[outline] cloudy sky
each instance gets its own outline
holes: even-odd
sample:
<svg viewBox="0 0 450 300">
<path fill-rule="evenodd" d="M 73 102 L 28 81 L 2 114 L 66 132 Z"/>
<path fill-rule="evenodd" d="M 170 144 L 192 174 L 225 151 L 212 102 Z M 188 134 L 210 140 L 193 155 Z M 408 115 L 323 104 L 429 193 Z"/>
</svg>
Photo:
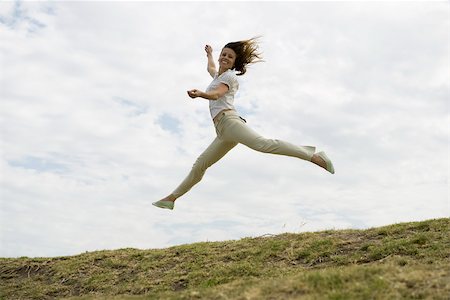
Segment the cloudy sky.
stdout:
<svg viewBox="0 0 450 300">
<path fill-rule="evenodd" d="M 348 228 L 366 228 L 400 222 L 449 217 L 449 88 L 450 78 L 449 37 L 449 2 L 249 2 L 245 3 L 231 2 L 2 2 L 0 8 L 0 257 L 73 255 L 87 251 L 130 247 L 143 249 L 158 248 L 200 241 L 215 241 L 270 234 Z M 187 174 L 196 158 L 215 137 L 206 100 L 191 100 L 185 92 L 191 88 L 205 89 L 211 80 L 206 70 L 205 43 L 213 46 L 215 59 L 225 43 L 257 36 L 262 35 L 260 46 L 266 62 L 253 65 L 240 80 L 240 89 L 236 98 L 237 109 L 252 128 L 267 137 L 281 139 L 300 145 L 316 145 L 319 150 L 325 150 L 335 164 L 336 174 L 332 175 L 310 163 L 293 158 L 257 153 L 240 144 L 207 172 L 202 182 L 177 201 L 175 211 L 157 209 L 150 204 L 169 194 Z"/>
</svg>

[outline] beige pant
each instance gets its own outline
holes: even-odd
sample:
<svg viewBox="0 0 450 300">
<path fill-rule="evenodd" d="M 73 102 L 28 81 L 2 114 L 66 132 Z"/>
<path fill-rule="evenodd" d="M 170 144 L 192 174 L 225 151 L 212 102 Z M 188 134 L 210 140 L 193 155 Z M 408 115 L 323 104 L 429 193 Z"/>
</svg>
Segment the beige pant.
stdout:
<svg viewBox="0 0 450 300">
<path fill-rule="evenodd" d="M 260 152 L 276 154 L 295 157 L 305 160 L 310 161 L 315 151 L 315 147 L 309 146 L 297 146 L 280 140 L 272 139 L 267 139 L 261 136 L 246 125 L 245 121 L 239 117 L 235 111 L 226 111 L 220 113 L 215 124 L 217 136 L 209 146 L 198 158 L 194 164 L 191 171 L 181 184 L 171 193 L 177 198 L 183 195 L 187 192 L 196 184 L 201 180 L 207 168 L 208 168 L 219 160 L 229 151 L 239 143 L 246 145 L 250 148 Z"/>
</svg>

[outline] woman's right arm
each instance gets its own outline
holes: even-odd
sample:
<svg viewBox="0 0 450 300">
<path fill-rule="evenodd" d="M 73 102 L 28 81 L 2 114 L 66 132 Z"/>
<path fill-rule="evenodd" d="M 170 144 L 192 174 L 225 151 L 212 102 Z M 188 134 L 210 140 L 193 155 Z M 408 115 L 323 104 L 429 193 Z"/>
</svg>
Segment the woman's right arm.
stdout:
<svg viewBox="0 0 450 300">
<path fill-rule="evenodd" d="M 193 99 L 199 97 L 203 98 L 207 100 L 217 100 L 222 97 L 227 93 L 229 89 L 228 85 L 224 84 L 225 83 L 220 83 L 216 89 L 205 92 L 195 89 L 188 91 L 187 92 L 189 96 Z"/>
<path fill-rule="evenodd" d="M 205 52 L 206 50 L 208 60 L 207 69 L 208 73 L 212 76 L 210 77 L 214 77 L 216 72 L 216 69 L 214 61 L 212 54 L 212 48 L 210 45 L 206 45 L 205 48 Z"/>
</svg>

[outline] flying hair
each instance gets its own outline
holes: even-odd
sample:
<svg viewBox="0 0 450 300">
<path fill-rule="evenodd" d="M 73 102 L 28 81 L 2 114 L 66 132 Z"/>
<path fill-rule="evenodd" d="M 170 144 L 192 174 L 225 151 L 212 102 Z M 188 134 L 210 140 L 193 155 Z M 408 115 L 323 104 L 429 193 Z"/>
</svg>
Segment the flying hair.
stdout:
<svg viewBox="0 0 450 300">
<path fill-rule="evenodd" d="M 239 76 L 246 73 L 247 69 L 246 68 L 247 65 L 263 61 L 261 54 L 259 51 L 258 39 L 261 37 L 259 36 L 249 39 L 235 42 L 231 42 L 225 45 L 224 48 L 229 48 L 233 50 L 236 54 L 236 58 L 235 62 L 234 69 L 240 73 L 235 74 Z"/>
</svg>

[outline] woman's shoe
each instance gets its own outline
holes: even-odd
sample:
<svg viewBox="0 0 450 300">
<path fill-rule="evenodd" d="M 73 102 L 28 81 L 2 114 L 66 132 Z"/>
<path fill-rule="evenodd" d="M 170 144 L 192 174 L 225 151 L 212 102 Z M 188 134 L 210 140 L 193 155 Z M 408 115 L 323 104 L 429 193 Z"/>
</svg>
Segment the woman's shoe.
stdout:
<svg viewBox="0 0 450 300">
<path fill-rule="evenodd" d="M 151 204 L 153 205 L 160 208 L 173 210 L 174 206 L 174 201 L 160 200 Z"/>
<path fill-rule="evenodd" d="M 321 151 L 323 152 L 316 153 L 317 155 L 323 159 L 326 163 L 326 170 L 332 174 L 336 173 L 335 172 L 333 165 L 330 159 L 326 156 L 325 152 Z"/>
</svg>

